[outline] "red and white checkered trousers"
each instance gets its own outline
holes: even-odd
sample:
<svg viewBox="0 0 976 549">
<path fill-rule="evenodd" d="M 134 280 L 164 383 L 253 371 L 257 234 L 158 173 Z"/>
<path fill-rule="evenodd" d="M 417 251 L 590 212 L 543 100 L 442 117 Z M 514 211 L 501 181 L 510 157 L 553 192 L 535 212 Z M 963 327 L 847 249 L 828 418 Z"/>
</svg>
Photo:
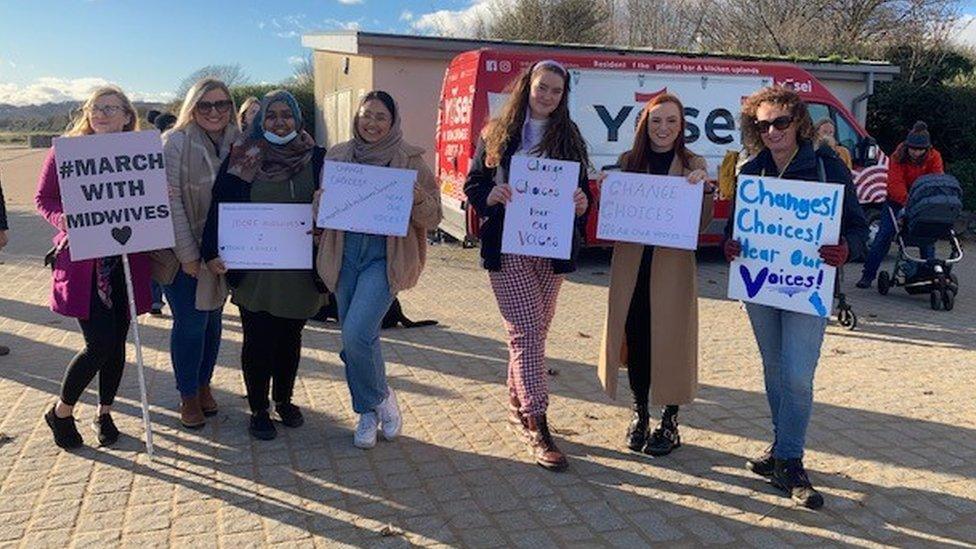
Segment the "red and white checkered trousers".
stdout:
<svg viewBox="0 0 976 549">
<path fill-rule="evenodd" d="M 557 298 L 564 276 L 554 274 L 551 259 L 503 254 L 501 271 L 489 271 L 489 277 L 509 338 L 508 388 L 511 395 L 517 396 L 521 405 L 521 413 L 528 415 L 540 415 L 546 412 L 548 404 L 547 374 L 545 366 L 545 345 L 548 331 L 555 312 Z"/>
</svg>

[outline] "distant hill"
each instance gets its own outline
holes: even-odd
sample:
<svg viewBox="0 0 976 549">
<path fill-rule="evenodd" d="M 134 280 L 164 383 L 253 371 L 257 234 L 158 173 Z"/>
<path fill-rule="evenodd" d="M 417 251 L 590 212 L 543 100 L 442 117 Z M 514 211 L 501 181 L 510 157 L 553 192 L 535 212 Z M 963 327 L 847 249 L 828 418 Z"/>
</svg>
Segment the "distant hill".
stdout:
<svg viewBox="0 0 976 549">
<path fill-rule="evenodd" d="M 71 119 L 73 112 L 83 103 L 79 102 L 62 102 L 37 105 L 17 106 L 9 104 L 0 103 L 0 132 L 21 133 L 39 132 L 48 133 L 60 133 L 65 129 Z M 134 103 L 142 118 L 146 112 L 153 109 L 162 110 L 166 108 L 166 104 L 141 102 Z"/>
</svg>

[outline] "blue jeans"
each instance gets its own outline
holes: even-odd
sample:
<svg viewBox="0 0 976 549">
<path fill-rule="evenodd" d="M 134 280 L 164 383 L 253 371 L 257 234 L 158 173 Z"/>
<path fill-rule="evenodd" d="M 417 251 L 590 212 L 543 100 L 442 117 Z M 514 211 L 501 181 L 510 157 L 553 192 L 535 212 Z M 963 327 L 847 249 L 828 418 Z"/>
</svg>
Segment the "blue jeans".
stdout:
<svg viewBox="0 0 976 549">
<path fill-rule="evenodd" d="M 164 304 L 163 300 L 163 296 L 164 292 L 162 285 L 161 285 L 155 281 L 151 281 L 152 302 L 152 306 L 161 309 Z"/>
<path fill-rule="evenodd" d="M 882 262 L 888 254 L 891 244 L 898 230 L 892 220 L 892 213 L 896 218 L 903 208 L 896 203 L 888 201 L 882 209 L 879 229 L 866 258 L 862 272 L 862 279 L 874 280 Z M 934 258 L 935 254 L 934 245 L 929 245 L 920 248 L 921 257 L 925 259 Z"/>
<path fill-rule="evenodd" d="M 222 308 L 212 311 L 198 311 L 195 305 L 197 285 L 197 280 L 180 270 L 172 284 L 164 287 L 165 294 L 172 312 L 173 320 L 170 343 L 171 347 L 171 358 L 176 378 L 177 387 L 181 395 L 185 397 L 196 395 L 201 386 L 210 384 L 220 346 L 222 329 Z"/>
<path fill-rule="evenodd" d="M 379 338 L 382 320 L 393 300 L 387 275 L 386 236 L 346 232 L 344 238 L 343 257 L 336 290 L 337 308 L 341 328 L 342 348 L 340 356 L 344 363 L 347 382 L 351 394 L 354 411 L 359 414 L 370 412 L 386 398 L 389 392 Z"/>
<path fill-rule="evenodd" d="M 766 392 L 774 429 L 773 457 L 780 459 L 802 458 L 807 427 L 811 416 L 813 401 L 813 383 L 815 371 L 820 355 L 827 319 L 811 315 L 778 309 L 762 305 L 747 303 L 746 308 L 762 358 Z"/>
</svg>

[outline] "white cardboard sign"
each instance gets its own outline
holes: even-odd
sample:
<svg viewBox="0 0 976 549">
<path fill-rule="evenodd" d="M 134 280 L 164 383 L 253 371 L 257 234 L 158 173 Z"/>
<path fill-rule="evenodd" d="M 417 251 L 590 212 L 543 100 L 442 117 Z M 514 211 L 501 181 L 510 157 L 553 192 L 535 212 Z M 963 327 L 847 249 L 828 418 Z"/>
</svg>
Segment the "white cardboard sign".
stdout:
<svg viewBox="0 0 976 549">
<path fill-rule="evenodd" d="M 512 198 L 505 208 L 501 252 L 511 254 L 562 259 L 570 259 L 575 217 L 573 195 L 579 183 L 580 166 L 578 162 L 556 160 L 526 156 L 512 156 L 508 180 L 512 190 Z"/>
<path fill-rule="evenodd" d="M 129 254 L 173 247 L 175 242 L 160 134 L 154 130 L 141 132 L 125 132 L 54 139 L 55 156 L 65 221 L 69 237 L 69 253 L 72 261 Z"/>
<path fill-rule="evenodd" d="M 219 205 L 218 242 L 218 253 L 228 269 L 269 270 L 288 270 L 311 269 L 313 259 L 312 204 L 272 203 L 223 203 Z"/>
<path fill-rule="evenodd" d="M 731 263 L 729 271 L 728 297 L 822 317 L 828 317 L 832 309 L 836 268 L 825 264 L 819 257 L 819 246 L 838 244 L 844 196 L 844 185 L 815 182 L 787 180 L 769 177 L 740 175 L 737 182 L 733 237 L 741 242 L 742 254 Z"/>
<path fill-rule="evenodd" d="M 697 248 L 703 193 L 703 183 L 690 184 L 684 177 L 654 175 L 620 172 L 610 172 L 602 184 L 597 232 L 597 237 L 604 240 L 632 242 L 643 244 L 690 250 Z"/>
<path fill-rule="evenodd" d="M 318 227 L 371 234 L 406 237 L 413 202 L 413 191 L 417 176 L 416 170 L 390 168 L 351 163 L 327 161 L 323 165 L 321 186 L 323 191 L 316 221 Z"/>
</svg>

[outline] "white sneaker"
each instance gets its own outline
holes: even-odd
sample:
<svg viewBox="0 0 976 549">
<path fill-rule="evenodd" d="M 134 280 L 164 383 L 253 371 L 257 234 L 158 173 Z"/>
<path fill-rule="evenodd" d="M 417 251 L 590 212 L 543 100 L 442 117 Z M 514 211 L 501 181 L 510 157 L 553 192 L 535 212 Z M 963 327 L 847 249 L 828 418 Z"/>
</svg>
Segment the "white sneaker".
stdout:
<svg viewBox="0 0 976 549">
<path fill-rule="evenodd" d="M 354 445 L 359 448 L 364 449 L 370 449 L 376 446 L 378 429 L 378 420 L 376 412 L 368 412 L 359 416 L 359 421 L 354 436 Z"/>
<path fill-rule="evenodd" d="M 391 441 L 401 434 L 402 426 L 402 418 L 395 393 L 390 388 L 387 398 L 376 407 L 376 412 L 379 418 L 382 428 L 383 435 L 386 440 Z"/>
</svg>

